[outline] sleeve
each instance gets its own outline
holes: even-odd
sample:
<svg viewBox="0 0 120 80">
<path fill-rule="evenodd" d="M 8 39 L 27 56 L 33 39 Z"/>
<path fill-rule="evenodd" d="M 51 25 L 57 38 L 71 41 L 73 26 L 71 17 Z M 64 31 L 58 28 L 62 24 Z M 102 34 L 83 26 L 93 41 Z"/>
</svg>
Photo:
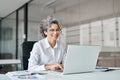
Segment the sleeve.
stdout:
<svg viewBox="0 0 120 80">
<path fill-rule="evenodd" d="M 30 58 L 27 60 L 29 61 L 28 66 L 28 70 L 31 71 L 36 71 L 45 70 L 45 65 L 40 65 L 39 61 L 40 59 L 40 48 L 38 43 L 35 43 L 31 52 L 30 53 Z"/>
<path fill-rule="evenodd" d="M 67 46 L 64 46 L 63 52 L 64 54 L 63 55 L 62 64 L 64 67 L 64 65 L 66 58 L 67 50 Z"/>
</svg>

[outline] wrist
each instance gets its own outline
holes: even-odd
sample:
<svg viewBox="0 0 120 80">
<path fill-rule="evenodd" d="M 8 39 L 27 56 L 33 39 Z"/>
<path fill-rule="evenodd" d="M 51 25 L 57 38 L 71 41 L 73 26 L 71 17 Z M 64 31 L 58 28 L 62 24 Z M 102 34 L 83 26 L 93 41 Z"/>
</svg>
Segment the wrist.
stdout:
<svg viewBox="0 0 120 80">
<path fill-rule="evenodd" d="M 45 70 L 49 70 L 49 65 L 47 64 L 45 64 Z"/>
</svg>

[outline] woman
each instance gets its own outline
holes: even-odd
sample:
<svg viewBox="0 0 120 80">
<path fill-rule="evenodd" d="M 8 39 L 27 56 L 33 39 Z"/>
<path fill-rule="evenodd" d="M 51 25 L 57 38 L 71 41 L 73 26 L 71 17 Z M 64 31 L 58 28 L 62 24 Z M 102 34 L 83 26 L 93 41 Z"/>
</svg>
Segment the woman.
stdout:
<svg viewBox="0 0 120 80">
<path fill-rule="evenodd" d="M 58 21 L 52 18 L 49 18 L 45 21 L 44 22 L 41 27 L 41 31 L 43 34 L 43 35 L 45 38 L 35 43 L 32 50 L 30 54 L 29 62 L 28 66 L 28 70 L 32 70 L 37 71 L 44 70 L 59 69 L 63 70 L 63 65 L 62 67 L 61 62 L 63 62 L 63 59 L 66 52 L 66 48 L 62 45 L 58 39 L 59 36 L 61 32 L 61 29 L 59 24 Z"/>
</svg>

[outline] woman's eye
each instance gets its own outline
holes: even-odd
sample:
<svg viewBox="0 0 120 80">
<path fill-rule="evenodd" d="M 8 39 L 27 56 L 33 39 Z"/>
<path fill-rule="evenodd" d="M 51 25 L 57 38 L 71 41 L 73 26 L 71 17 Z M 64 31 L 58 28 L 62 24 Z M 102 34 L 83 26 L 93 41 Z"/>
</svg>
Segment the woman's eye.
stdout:
<svg viewBox="0 0 120 80">
<path fill-rule="evenodd" d="M 54 32 L 56 30 L 52 29 L 50 31 Z"/>
</svg>

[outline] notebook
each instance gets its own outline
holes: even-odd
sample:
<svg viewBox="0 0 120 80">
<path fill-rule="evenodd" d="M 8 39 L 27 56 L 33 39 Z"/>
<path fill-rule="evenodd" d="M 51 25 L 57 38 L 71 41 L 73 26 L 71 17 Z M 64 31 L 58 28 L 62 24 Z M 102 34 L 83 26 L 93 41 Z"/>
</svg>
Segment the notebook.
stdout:
<svg viewBox="0 0 120 80">
<path fill-rule="evenodd" d="M 73 45 L 68 45 L 68 47 L 65 61 L 64 66 L 63 74 L 79 73 L 90 72 L 95 70 L 98 57 L 99 56 L 100 48 L 99 46 L 87 46 Z"/>
</svg>

